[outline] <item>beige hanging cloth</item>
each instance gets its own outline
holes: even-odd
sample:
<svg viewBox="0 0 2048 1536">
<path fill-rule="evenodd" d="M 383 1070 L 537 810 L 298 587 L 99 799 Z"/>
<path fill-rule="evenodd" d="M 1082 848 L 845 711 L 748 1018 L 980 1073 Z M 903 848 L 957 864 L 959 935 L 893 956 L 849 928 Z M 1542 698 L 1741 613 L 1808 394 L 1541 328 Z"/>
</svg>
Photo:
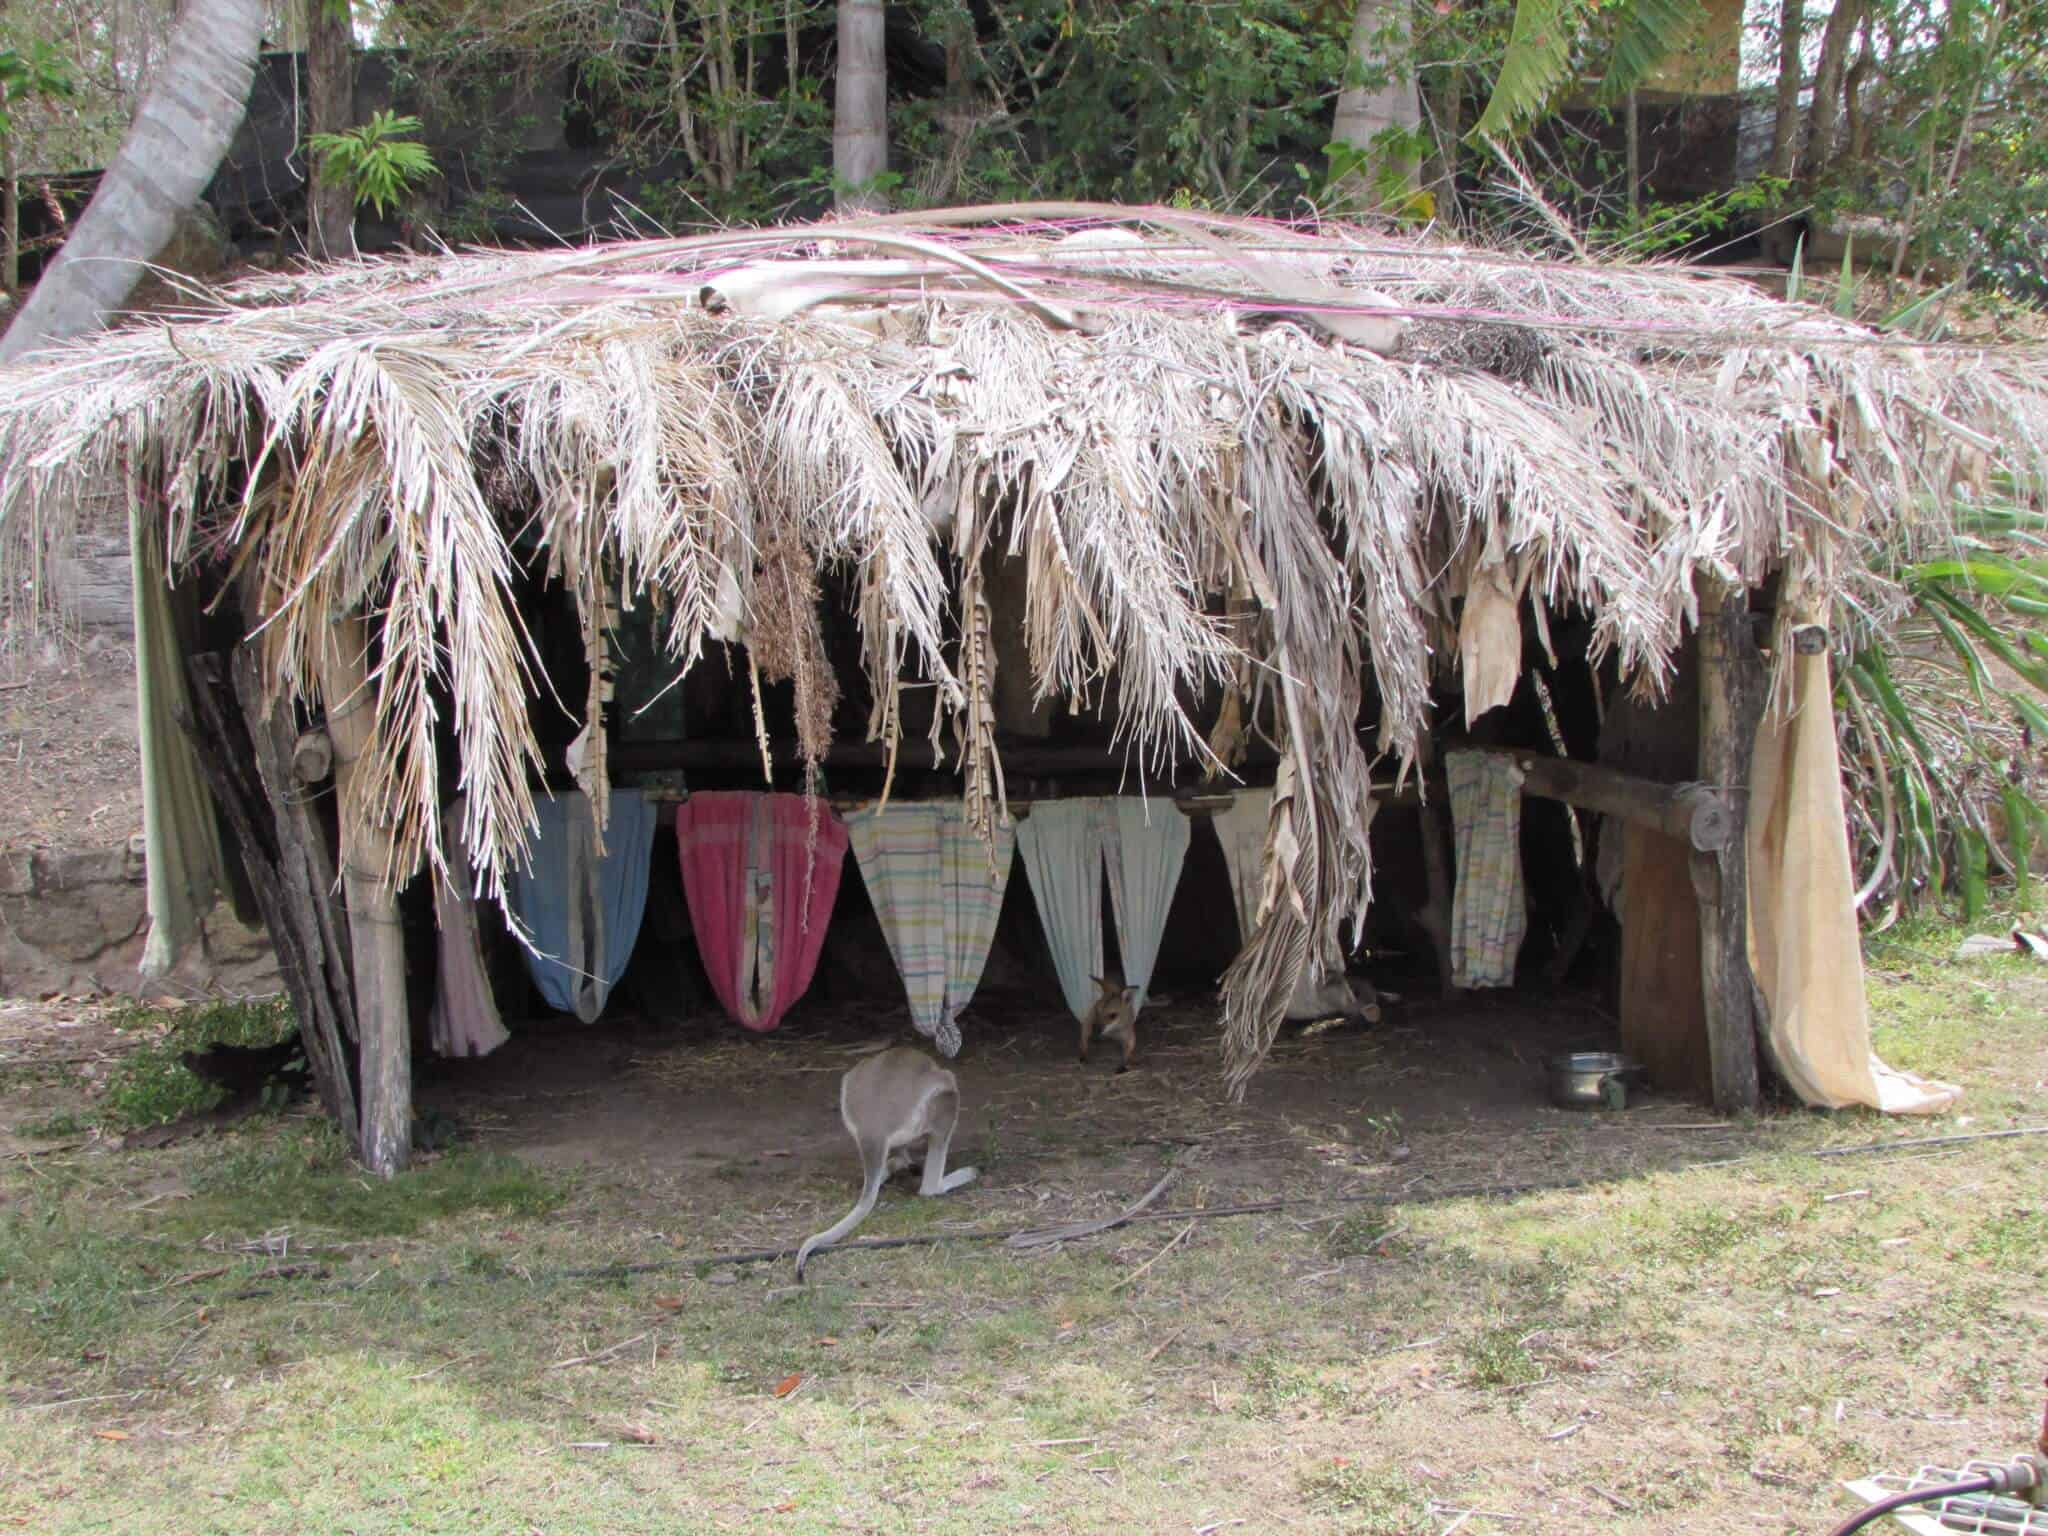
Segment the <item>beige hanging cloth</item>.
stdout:
<svg viewBox="0 0 2048 1536">
<path fill-rule="evenodd" d="M 1939 1113 L 1954 1105 L 1962 1089 L 1889 1068 L 1872 1054 L 1826 651 L 1801 654 L 1787 632 L 1776 649 L 1786 673 L 1772 690 L 1774 701 L 1759 726 L 1752 765 L 1748 836 L 1749 949 L 1751 965 L 1768 1010 L 1767 1039 L 1778 1069 L 1804 1102 L 1829 1108 L 1863 1105 L 1888 1113 Z"/>
<path fill-rule="evenodd" d="M 141 511 L 139 500 L 131 499 L 129 523 L 137 669 L 137 700 L 146 859 L 146 907 L 150 925 L 139 971 L 152 979 L 169 973 L 188 946 L 201 936 L 203 922 L 226 884 L 224 857 L 212 798 L 199 768 L 197 753 L 179 717 L 190 713 L 190 702 L 173 615 L 161 533 Z"/>
</svg>

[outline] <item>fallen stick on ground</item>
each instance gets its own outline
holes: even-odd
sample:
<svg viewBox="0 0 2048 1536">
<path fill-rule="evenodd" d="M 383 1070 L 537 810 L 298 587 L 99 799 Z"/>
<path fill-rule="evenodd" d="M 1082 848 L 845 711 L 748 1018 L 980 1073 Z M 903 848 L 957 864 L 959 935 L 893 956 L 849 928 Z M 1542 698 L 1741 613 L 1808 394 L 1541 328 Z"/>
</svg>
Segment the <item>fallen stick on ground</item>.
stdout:
<svg viewBox="0 0 2048 1536">
<path fill-rule="evenodd" d="M 546 1369 L 557 1370 L 579 1365 L 600 1362 L 649 1337 L 648 1333 L 643 1333 L 588 1355 L 574 1357 L 553 1363 Z"/>
<path fill-rule="evenodd" d="M 1184 1240 L 1194 1231 L 1195 1222 L 1191 1220 L 1151 1258 L 1109 1288 L 1112 1294 L 1140 1278 Z"/>
</svg>

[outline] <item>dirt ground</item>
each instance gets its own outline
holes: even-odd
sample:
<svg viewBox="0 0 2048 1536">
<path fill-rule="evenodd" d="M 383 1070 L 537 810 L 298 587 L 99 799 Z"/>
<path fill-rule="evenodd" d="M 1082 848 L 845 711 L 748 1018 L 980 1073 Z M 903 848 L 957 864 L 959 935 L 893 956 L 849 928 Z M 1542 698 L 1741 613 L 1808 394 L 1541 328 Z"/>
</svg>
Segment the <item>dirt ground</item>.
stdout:
<svg viewBox="0 0 2048 1536">
<path fill-rule="evenodd" d="M 51 848 L 72 851 L 121 845 L 143 830 L 132 650 L 129 642 L 96 632 L 30 636 L 0 628 L 0 850 Z"/>
<path fill-rule="evenodd" d="M 1124 1074 L 1102 1053 L 1079 1065 L 1073 1021 L 1012 996 L 981 997 L 961 1022 L 966 1043 L 952 1066 L 962 1085 L 961 1157 L 994 1144 L 1007 1178 L 1108 1200 L 1142 1192 L 1177 1148 L 1205 1149 L 1203 1186 L 1221 1201 L 1265 1198 L 1275 1189 L 1408 1191 L 1527 1177 L 1532 1156 L 1551 1171 L 1568 1148 L 1568 1174 L 1594 1176 L 1618 1162 L 1659 1166 L 1704 1153 L 1738 1132 L 1679 1098 L 1651 1094 L 1621 1122 L 1552 1108 L 1545 1095 L 1542 1059 L 1558 1049 L 1612 1047 L 1614 1027 L 1588 999 L 1439 1001 L 1403 998 L 1377 1027 L 1341 1026 L 1309 1038 L 1290 1027 L 1241 1105 L 1228 1102 L 1217 1071 L 1213 996 L 1186 997 L 1146 1009 L 1138 1066 Z M 717 1013 L 681 1021 L 538 1022 L 483 1061 L 434 1063 L 421 1079 L 420 1098 L 475 1129 L 486 1144 L 558 1169 L 611 1169 L 719 1180 L 721 1203 L 771 1202 L 793 1167 L 847 1182 L 854 1162 L 837 1110 L 837 1078 L 859 1055 L 897 1037 L 878 1033 L 872 1008 L 801 1008 L 773 1035 L 748 1038 Z"/>
<path fill-rule="evenodd" d="M 537 1026 L 484 1062 L 426 1064 L 419 1097 L 467 1135 L 391 1185 L 362 1179 L 308 1109 L 165 1147 L 130 1151 L 92 1123 L 100 1085 L 155 1027 L 86 1007 L 0 1007 L 0 1528 L 133 1533 L 887 1531 L 1505 1533 L 1824 1532 L 1848 1510 L 1841 1479 L 2020 1450 L 2038 1429 L 2048 1334 L 2048 1224 L 2038 1138 L 1908 1146 L 1917 1137 L 2038 1128 L 2048 1119 L 2048 983 L 2023 961 L 1953 964 L 1954 933 L 1887 939 L 1872 964 L 1877 1049 L 1895 1064 L 1966 1083 L 1966 1106 L 1936 1126 L 1782 1109 L 1736 1123 L 1655 1095 L 1619 1114 L 1561 1112 L 1542 1100 L 1541 1055 L 1604 1038 L 1598 1011 L 1574 997 L 1399 1003 L 1380 1027 L 1285 1039 L 1241 1106 L 1219 1095 L 1210 1000 L 1190 995 L 1147 1014 L 1138 1068 L 1074 1062 L 1069 1021 L 992 994 L 964 1019 L 962 1157 L 982 1177 L 941 1201 L 890 1188 L 861 1235 L 945 1242 L 821 1256 L 801 1288 L 786 1264 L 717 1263 L 714 1256 L 786 1244 L 835 1220 L 856 1192 L 851 1150 L 835 1119 L 836 1075 L 889 1024 L 871 1011 L 817 1006 L 758 1040 L 710 1017 Z M 951 1239 L 1111 1216 L 1172 1169 L 1175 1176 L 1138 1224 L 1037 1248 Z M 1580 1181 L 1571 1189 L 1435 1200 L 1471 1184 Z"/>
</svg>

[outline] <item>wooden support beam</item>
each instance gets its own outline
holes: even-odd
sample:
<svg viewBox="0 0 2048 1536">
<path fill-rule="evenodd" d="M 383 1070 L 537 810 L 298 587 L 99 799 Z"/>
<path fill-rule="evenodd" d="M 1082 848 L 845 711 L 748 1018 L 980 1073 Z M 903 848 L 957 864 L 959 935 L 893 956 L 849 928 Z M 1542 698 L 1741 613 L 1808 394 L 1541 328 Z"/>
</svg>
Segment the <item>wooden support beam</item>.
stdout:
<svg viewBox="0 0 2048 1536">
<path fill-rule="evenodd" d="M 1715 1107 L 1723 1111 L 1748 1111 L 1759 1106 L 1760 1090 L 1754 986 L 1749 964 L 1746 871 L 1746 813 L 1750 763 L 1762 700 L 1761 668 L 1749 620 L 1746 593 L 1707 576 L 1699 580 L 1700 778 L 1720 792 L 1731 811 L 1732 825 L 1721 847 L 1711 852 L 1695 851 L 1690 860 L 1700 909 L 1701 968 Z"/>
<path fill-rule="evenodd" d="M 410 1160 L 412 1115 L 411 1034 L 404 970 L 404 947 L 398 907 L 398 885 L 410 872 L 394 868 L 392 832 L 380 813 L 370 767 L 362 760 L 374 733 L 377 696 L 367 677 L 368 627 L 359 615 L 334 622 L 323 659 L 322 690 L 334 766 L 342 885 L 347 907 L 361 1069 L 361 1157 L 373 1175 L 389 1178 L 404 1170 Z"/>
<path fill-rule="evenodd" d="M 756 741 L 750 738 L 689 741 L 669 744 L 621 743 L 612 750 L 612 764 L 627 771 L 671 769 L 717 769 L 752 770 L 757 781 L 762 750 Z M 1006 776 L 1094 775 L 1128 780 L 1132 787 L 1158 788 L 1165 782 L 1133 770 L 1127 775 L 1121 754 L 1099 745 L 1069 746 L 998 744 Z M 888 759 L 884 743 L 842 742 L 829 747 L 822 764 L 827 769 L 883 769 Z M 927 738 L 902 740 L 898 757 L 898 770 L 944 769 Z M 769 749 L 778 768 L 802 761 L 794 739 L 775 739 Z M 1278 760 L 1270 748 L 1247 752 L 1247 766 L 1271 768 Z M 1193 784 L 1199 770 L 1191 769 L 1187 778 Z"/>
<path fill-rule="evenodd" d="M 230 665 L 219 653 L 194 656 L 186 664 L 195 719 L 189 723 L 201 771 L 232 830 L 291 1003 L 317 1096 L 357 1152 L 360 1128 L 342 1021 L 349 1004 L 347 975 L 339 951 L 330 947 L 315 909 L 329 903 L 331 886 L 316 886 L 306 878 L 303 844 L 290 806 L 274 792 L 279 726 L 265 716 L 252 658 L 244 647 Z"/>
<path fill-rule="evenodd" d="M 1727 796 L 1711 784 L 1672 785 L 1628 775 L 1599 765 L 1566 758 L 1517 751 L 1509 753 L 1523 773 L 1522 793 L 1594 811 L 1677 839 L 1697 851 L 1716 852 L 1725 846 L 1734 834 L 1735 819 Z"/>
</svg>

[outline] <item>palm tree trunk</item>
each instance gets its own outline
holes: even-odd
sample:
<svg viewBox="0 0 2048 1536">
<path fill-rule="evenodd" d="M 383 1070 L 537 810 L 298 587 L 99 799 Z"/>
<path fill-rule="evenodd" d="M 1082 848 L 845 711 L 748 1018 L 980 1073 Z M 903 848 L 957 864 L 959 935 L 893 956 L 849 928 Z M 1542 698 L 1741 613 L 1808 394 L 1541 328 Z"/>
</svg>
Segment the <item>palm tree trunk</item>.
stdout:
<svg viewBox="0 0 2048 1536">
<path fill-rule="evenodd" d="M 198 202 L 243 118 L 263 35 L 265 7 L 261 0 L 189 0 L 164 61 L 141 102 L 129 131 L 93 198 L 0 343 L 0 362 L 103 325 L 129 296 L 146 263 L 165 247 L 182 215 Z"/>
<path fill-rule="evenodd" d="M 340 133 L 354 126 L 352 29 L 349 0 L 306 0 L 307 134 Z M 356 254 L 354 238 L 354 202 L 350 186 L 315 169 L 308 186 L 308 247 L 317 260 L 338 260 Z"/>
<path fill-rule="evenodd" d="M 1358 0 L 1347 61 L 1346 80 L 1337 100 L 1331 144 L 1353 150 L 1351 171 L 1340 177 L 1335 190 L 1342 202 L 1356 207 L 1379 202 L 1376 180 L 1384 172 L 1412 189 L 1418 168 L 1412 154 L 1385 155 L 1375 141 L 1390 129 L 1413 135 L 1420 123 L 1420 110 L 1410 52 L 1409 0 Z"/>
<path fill-rule="evenodd" d="M 843 211 L 862 211 L 886 207 L 886 199 L 875 182 L 887 169 L 885 22 L 882 0 L 838 0 L 838 55 L 834 94 L 833 161 L 836 185 L 835 207 Z"/>
<path fill-rule="evenodd" d="M 1775 96 L 1770 175 L 1788 180 L 1794 173 L 1800 148 L 1798 98 L 1803 79 L 1804 0 L 1781 0 L 1779 68 Z"/>
</svg>

